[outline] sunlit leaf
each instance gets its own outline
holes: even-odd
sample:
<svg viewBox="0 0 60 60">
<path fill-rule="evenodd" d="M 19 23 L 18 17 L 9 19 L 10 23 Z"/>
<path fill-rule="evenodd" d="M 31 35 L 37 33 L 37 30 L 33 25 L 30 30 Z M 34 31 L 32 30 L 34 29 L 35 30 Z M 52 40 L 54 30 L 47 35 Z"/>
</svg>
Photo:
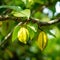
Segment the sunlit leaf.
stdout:
<svg viewBox="0 0 60 60">
<path fill-rule="evenodd" d="M 28 0 L 22 0 L 26 6 Z"/>
<path fill-rule="evenodd" d="M 29 18 L 30 16 L 30 10 L 28 9 L 24 9 L 26 10 L 23 10 L 19 12 L 14 12 L 13 15 L 17 17 L 25 17 Z"/>
<path fill-rule="evenodd" d="M 40 49 L 42 50 L 46 47 L 47 41 L 47 36 L 45 32 L 41 31 L 38 36 L 37 44 Z"/>
<path fill-rule="evenodd" d="M 32 40 L 35 36 L 38 29 L 38 25 L 35 23 L 34 25 L 31 21 L 28 25 L 27 23 L 27 27 L 29 31 L 30 39 Z"/>
<path fill-rule="evenodd" d="M 12 35 L 12 42 L 14 42 L 17 38 L 18 32 L 20 28 L 20 26 L 16 26 L 18 27 L 15 27 Z"/>
<path fill-rule="evenodd" d="M 33 37 L 34 39 L 35 33 L 32 29 L 28 27 L 29 32 L 29 36 L 32 41 Z"/>
<path fill-rule="evenodd" d="M 35 24 L 31 23 L 30 22 L 27 26 L 33 30 L 35 32 L 37 32 L 38 26 L 35 22 Z"/>
<path fill-rule="evenodd" d="M 52 37 L 56 37 L 55 34 L 49 31 L 48 30 L 49 35 L 54 36 Z"/>
</svg>

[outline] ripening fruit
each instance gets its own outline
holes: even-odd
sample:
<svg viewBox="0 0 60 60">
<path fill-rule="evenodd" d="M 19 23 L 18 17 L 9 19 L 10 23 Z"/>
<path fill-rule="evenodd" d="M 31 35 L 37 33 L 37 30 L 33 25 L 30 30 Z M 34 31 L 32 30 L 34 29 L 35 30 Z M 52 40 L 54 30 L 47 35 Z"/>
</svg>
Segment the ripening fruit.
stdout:
<svg viewBox="0 0 60 60">
<path fill-rule="evenodd" d="M 47 37 L 46 33 L 42 31 L 42 32 L 39 33 L 37 43 L 38 47 L 42 50 L 41 51 L 46 47 L 47 41 Z"/>
<path fill-rule="evenodd" d="M 26 44 L 29 37 L 29 32 L 25 27 L 21 27 L 19 31 L 18 32 L 18 39 L 21 43 L 22 42 Z"/>
</svg>

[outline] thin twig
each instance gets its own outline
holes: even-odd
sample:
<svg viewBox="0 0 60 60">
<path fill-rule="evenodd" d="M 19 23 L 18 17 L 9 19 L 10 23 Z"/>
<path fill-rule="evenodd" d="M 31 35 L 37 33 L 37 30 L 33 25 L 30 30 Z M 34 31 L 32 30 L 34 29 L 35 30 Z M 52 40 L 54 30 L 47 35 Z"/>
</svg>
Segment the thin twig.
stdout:
<svg viewBox="0 0 60 60">
<path fill-rule="evenodd" d="M 5 37 L 1 43 L 0 42 L 0 46 L 3 46 L 5 41 L 10 37 L 13 31 L 13 29 L 10 33 L 9 32 L 7 36 L 5 36 Z M 19 22 L 14 28 L 22 24 L 22 22 Z"/>
<path fill-rule="evenodd" d="M 48 22 L 41 22 L 40 20 L 32 18 L 28 18 L 30 19 L 28 20 L 38 24 L 40 26 L 46 26 L 51 25 L 57 23 L 59 23 L 60 22 L 60 18 L 52 20 L 51 20 Z M 23 21 L 19 18 L 21 17 L 15 17 L 11 16 L 13 17 L 7 15 L 5 16 L 1 16 L 0 14 L 0 21 L 11 20 L 18 21 L 16 20 Z"/>
<path fill-rule="evenodd" d="M 5 36 L 5 37 L 1 43 L 0 42 L 0 46 L 3 46 L 6 40 L 11 36 L 12 32 L 11 30 L 10 34 L 9 32 L 7 36 Z"/>
<path fill-rule="evenodd" d="M 1 16 L 0 14 L 0 21 L 12 20 L 17 21 L 19 19 L 20 21 L 20 18 L 19 18 L 12 16 L 5 15 Z"/>
<path fill-rule="evenodd" d="M 31 21 L 36 23 L 40 26 L 48 26 L 53 24 L 58 23 L 60 22 L 60 18 L 53 20 L 48 21 L 50 22 L 40 22 L 40 20 L 32 18 L 30 18 Z"/>
</svg>

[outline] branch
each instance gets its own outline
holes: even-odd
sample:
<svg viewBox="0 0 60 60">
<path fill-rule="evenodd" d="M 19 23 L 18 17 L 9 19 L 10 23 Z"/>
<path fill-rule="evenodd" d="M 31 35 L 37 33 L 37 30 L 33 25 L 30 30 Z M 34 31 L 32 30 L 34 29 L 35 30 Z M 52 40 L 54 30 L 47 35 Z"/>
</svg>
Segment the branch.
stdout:
<svg viewBox="0 0 60 60">
<path fill-rule="evenodd" d="M 29 18 L 28 22 L 31 21 L 38 24 L 40 26 L 48 26 L 53 24 L 58 23 L 60 22 L 60 18 L 58 19 L 52 20 L 48 22 L 40 22 L 40 20 L 32 18 Z M 0 21 L 3 21 L 11 19 L 12 20 L 20 19 L 21 18 L 12 17 L 7 15 L 5 16 L 0 16 Z M 9 33 L 8 33 L 7 37 L 6 35 L 4 39 L 0 44 L 0 46 L 3 46 L 5 41 L 7 41 L 7 40 L 11 35 L 13 31 L 13 30 Z M 24 23 L 25 22 L 19 22 L 15 27 L 20 25 Z"/>
<path fill-rule="evenodd" d="M 53 20 L 52 20 L 48 22 L 41 22 L 40 20 L 32 18 L 29 18 L 28 22 L 31 21 L 38 24 L 40 26 L 46 26 L 51 25 L 57 23 L 59 23 L 60 22 L 60 18 Z M 16 20 L 21 21 L 20 17 L 16 17 L 5 15 L 7 16 L 0 16 L 0 21 L 11 20 L 18 21 Z"/>
<path fill-rule="evenodd" d="M 2 47 L 7 39 L 11 36 L 12 32 L 11 30 L 10 34 L 9 32 L 7 36 L 5 36 L 5 37 L 1 43 L 0 44 L 1 48 Z"/>
<path fill-rule="evenodd" d="M 52 20 L 48 22 L 40 22 L 40 20 L 32 18 L 30 18 L 32 22 L 34 22 L 38 24 L 40 26 L 48 26 L 53 24 L 58 23 L 60 22 L 60 18 L 53 20 Z"/>
<path fill-rule="evenodd" d="M 20 18 L 15 17 L 6 15 L 1 16 L 0 14 L 0 21 L 11 20 L 17 21 L 19 19 L 20 21 Z"/>
</svg>

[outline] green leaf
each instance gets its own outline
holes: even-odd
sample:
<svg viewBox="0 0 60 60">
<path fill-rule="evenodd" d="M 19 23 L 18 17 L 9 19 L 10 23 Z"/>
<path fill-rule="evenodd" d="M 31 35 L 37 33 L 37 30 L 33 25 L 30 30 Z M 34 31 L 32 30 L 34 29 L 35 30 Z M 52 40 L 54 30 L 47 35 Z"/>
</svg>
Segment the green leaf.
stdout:
<svg viewBox="0 0 60 60">
<path fill-rule="evenodd" d="M 14 42 L 17 38 L 18 32 L 20 28 L 20 26 L 16 26 L 18 27 L 15 27 L 12 35 L 12 42 Z"/>
<path fill-rule="evenodd" d="M 24 9 L 26 10 L 23 10 L 19 12 L 13 12 L 13 15 L 17 17 L 25 17 L 29 18 L 30 16 L 30 10 L 28 9 Z"/>
<path fill-rule="evenodd" d="M 48 31 L 48 32 L 51 36 L 56 37 L 55 34 L 51 33 L 53 32 Z"/>
<path fill-rule="evenodd" d="M 28 25 L 27 23 L 27 28 L 29 31 L 30 39 L 32 40 L 35 36 L 38 29 L 38 25 L 35 23 L 34 25 L 31 21 Z"/>
<path fill-rule="evenodd" d="M 26 6 L 26 3 L 27 5 L 28 0 L 22 0 Z"/>
<path fill-rule="evenodd" d="M 21 11 L 22 10 L 20 6 L 12 6 L 2 5 L 4 6 L 0 6 L 0 10 L 2 8 L 7 8 L 12 9 L 16 11 Z"/>
<path fill-rule="evenodd" d="M 27 27 L 27 28 L 29 32 L 30 40 L 32 40 L 34 38 L 35 34 L 35 33 L 31 28 Z"/>
<path fill-rule="evenodd" d="M 37 32 L 38 26 L 35 22 L 35 24 L 31 23 L 30 22 L 27 26 L 33 30 L 35 32 Z"/>
<path fill-rule="evenodd" d="M 3 38 L 3 36 L 0 32 L 0 42 Z"/>
<path fill-rule="evenodd" d="M 53 30 L 49 30 L 48 28 L 47 32 L 48 34 L 55 38 L 56 38 L 55 31 L 56 30 L 51 29 Z"/>
</svg>

